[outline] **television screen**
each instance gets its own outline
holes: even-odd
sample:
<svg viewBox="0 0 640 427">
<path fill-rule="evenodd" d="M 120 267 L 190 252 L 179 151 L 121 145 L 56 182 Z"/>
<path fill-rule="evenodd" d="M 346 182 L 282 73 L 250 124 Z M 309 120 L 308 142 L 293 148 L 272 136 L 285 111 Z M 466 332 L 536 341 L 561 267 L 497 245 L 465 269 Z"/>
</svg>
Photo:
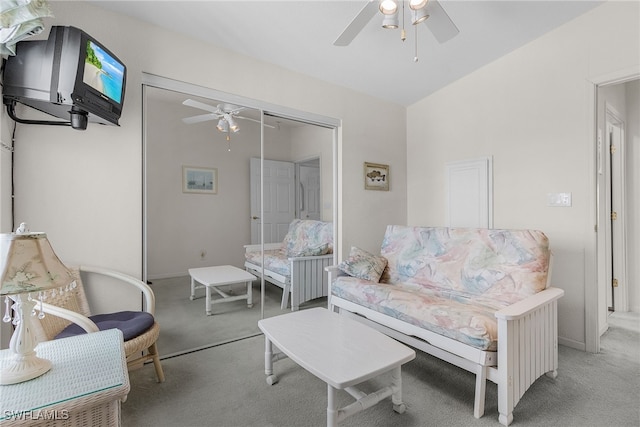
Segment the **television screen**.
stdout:
<svg viewBox="0 0 640 427">
<path fill-rule="evenodd" d="M 121 103 L 124 83 L 124 74 L 125 66 L 114 58 L 95 42 L 88 40 L 86 46 L 85 66 L 83 76 L 83 82 L 117 103 Z"/>
</svg>

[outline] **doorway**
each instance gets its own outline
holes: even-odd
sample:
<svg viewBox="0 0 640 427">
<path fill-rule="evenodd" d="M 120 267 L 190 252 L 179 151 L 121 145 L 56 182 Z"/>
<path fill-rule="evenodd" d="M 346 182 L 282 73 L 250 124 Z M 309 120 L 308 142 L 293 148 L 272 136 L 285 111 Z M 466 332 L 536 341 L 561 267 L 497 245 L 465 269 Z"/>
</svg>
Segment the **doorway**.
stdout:
<svg viewBox="0 0 640 427">
<path fill-rule="evenodd" d="M 251 244 L 259 244 L 261 240 L 261 233 L 264 232 L 264 244 L 282 242 L 288 230 L 289 225 L 295 217 L 295 168 L 293 162 L 285 161 L 251 158 L 250 174 L 251 196 Z M 261 207 L 264 203 L 264 208 L 261 213 Z"/>
<path fill-rule="evenodd" d="M 315 158 L 295 163 L 296 173 L 296 190 L 296 218 L 307 220 L 322 220 L 321 197 L 321 184 L 320 159 Z"/>
<path fill-rule="evenodd" d="M 640 269 L 635 261 L 640 253 L 640 158 L 640 81 L 638 77 L 608 84 L 604 83 L 597 87 L 596 100 L 596 140 L 597 154 L 596 158 L 597 212 L 597 322 L 598 326 L 593 348 L 589 345 L 591 337 L 587 336 L 587 350 L 599 351 L 599 337 L 609 329 L 609 316 L 613 313 L 640 312 Z"/>
<path fill-rule="evenodd" d="M 626 182 L 625 175 L 626 151 L 625 124 L 620 114 L 608 103 L 605 108 L 605 133 L 606 149 L 609 156 L 608 169 L 606 178 L 608 182 L 610 221 L 607 222 L 608 228 L 607 233 L 610 237 L 607 242 L 607 251 L 610 255 L 610 261 L 606 262 L 611 266 L 611 278 L 609 288 L 607 292 L 607 308 L 610 313 L 617 311 L 628 312 L 628 282 L 626 276 L 627 252 L 626 231 L 626 223 L 627 213 L 625 207 Z"/>
</svg>

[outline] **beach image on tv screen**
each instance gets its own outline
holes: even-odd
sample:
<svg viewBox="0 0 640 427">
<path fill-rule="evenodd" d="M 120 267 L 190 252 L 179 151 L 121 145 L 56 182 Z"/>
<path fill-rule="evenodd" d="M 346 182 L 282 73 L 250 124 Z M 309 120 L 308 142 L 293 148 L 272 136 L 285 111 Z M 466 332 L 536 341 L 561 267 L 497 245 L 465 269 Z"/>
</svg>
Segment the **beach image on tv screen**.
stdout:
<svg viewBox="0 0 640 427">
<path fill-rule="evenodd" d="M 108 54 L 99 46 L 88 40 L 86 48 L 86 57 L 83 78 L 83 82 L 87 84 L 116 102 L 121 104 L 121 101 L 124 79 L 124 65 L 120 63 Z"/>
</svg>

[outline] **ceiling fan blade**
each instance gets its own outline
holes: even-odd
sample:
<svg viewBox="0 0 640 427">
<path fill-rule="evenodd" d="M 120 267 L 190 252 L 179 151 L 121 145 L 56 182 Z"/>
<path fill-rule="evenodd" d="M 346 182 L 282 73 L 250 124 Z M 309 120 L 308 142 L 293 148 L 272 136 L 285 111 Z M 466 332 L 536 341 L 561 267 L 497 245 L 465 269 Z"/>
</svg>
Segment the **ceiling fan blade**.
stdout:
<svg viewBox="0 0 640 427">
<path fill-rule="evenodd" d="M 374 0 L 369 0 L 365 6 L 361 10 L 346 28 L 338 38 L 334 41 L 333 45 L 338 46 L 346 46 L 350 44 L 353 39 L 357 36 L 378 11 L 378 1 Z"/>
<path fill-rule="evenodd" d="M 455 37 L 459 32 L 459 30 L 441 5 L 437 0 L 430 0 L 427 6 L 427 10 L 430 16 L 427 20 L 424 21 L 425 25 L 427 26 L 439 43 L 443 43 Z"/>
<path fill-rule="evenodd" d="M 258 123 L 262 123 L 260 122 L 262 121 L 251 118 L 240 116 L 235 115 L 234 117 L 240 119 L 246 120 Z M 275 128 L 275 126 L 269 125 L 265 123 L 264 126 L 270 128 Z"/>
<path fill-rule="evenodd" d="M 200 109 L 214 113 L 218 113 L 219 111 L 217 106 L 213 106 L 197 101 L 190 99 L 186 99 L 188 100 L 183 101 L 183 105 L 184 105 Z"/>
<path fill-rule="evenodd" d="M 219 118 L 218 114 L 212 113 L 208 113 L 206 114 L 184 118 L 183 117 L 182 121 L 187 124 L 192 124 L 210 120 L 214 120 Z"/>
</svg>

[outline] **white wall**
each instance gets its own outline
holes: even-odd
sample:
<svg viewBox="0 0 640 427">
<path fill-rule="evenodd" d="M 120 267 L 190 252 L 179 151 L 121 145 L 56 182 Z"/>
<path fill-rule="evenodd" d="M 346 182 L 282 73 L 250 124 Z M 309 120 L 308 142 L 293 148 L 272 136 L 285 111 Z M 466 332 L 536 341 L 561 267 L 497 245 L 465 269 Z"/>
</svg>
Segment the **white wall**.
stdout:
<svg viewBox="0 0 640 427">
<path fill-rule="evenodd" d="M 0 200 L 0 232 L 4 233 L 12 231 L 13 224 L 11 218 L 11 200 L 9 196 L 11 193 L 11 161 L 12 159 L 11 148 L 13 144 L 12 137 L 13 123 L 6 114 L 2 114 L 0 118 L 0 195 L 4 195 Z"/>
<path fill-rule="evenodd" d="M 595 286 L 595 279 L 588 276 L 591 267 L 588 257 L 595 252 L 594 220 L 595 204 L 594 163 L 595 153 L 592 137 L 593 105 L 589 104 L 594 86 L 590 83 L 594 78 L 619 70 L 640 66 L 639 2 L 609 2 L 488 65 L 409 107 L 407 114 L 407 159 L 408 223 L 423 225 L 443 225 L 445 220 L 445 162 L 493 155 L 494 172 L 494 228 L 533 228 L 542 230 L 548 235 L 554 254 L 553 285 L 565 289 L 565 295 L 559 302 L 559 334 L 562 343 L 585 349 L 585 286 Z M 572 192 L 573 204 L 568 208 L 546 207 L 546 195 L 551 192 Z"/>
<path fill-rule="evenodd" d="M 12 139 L 11 131 L 14 125 L 6 114 L 0 115 L 0 232 L 5 233 L 12 231 L 11 210 L 11 153 Z M 0 348 L 8 348 L 12 330 L 10 323 L 0 322 Z"/>
<path fill-rule="evenodd" d="M 28 221 L 34 230 L 45 230 L 61 258 L 70 263 L 83 263 L 109 267 L 138 276 L 142 270 L 142 155 L 141 72 L 146 72 L 308 112 L 341 119 L 343 124 L 339 143 L 341 196 L 347 194 L 340 205 L 340 215 L 343 226 L 342 248 L 355 244 L 370 248 L 379 247 L 386 224 L 406 222 L 405 137 L 405 108 L 379 100 L 284 69 L 238 55 L 158 28 L 139 21 L 105 11 L 84 1 L 53 1 L 51 5 L 56 18 L 45 23 L 77 26 L 99 40 L 118 56 L 128 67 L 127 90 L 120 127 L 91 125 L 83 132 L 65 128 L 18 125 L 16 161 L 17 221 Z M 362 161 L 384 161 L 397 173 L 390 192 L 364 192 L 362 182 Z M 385 115 L 384 125 L 376 118 Z M 8 195 L 3 192 L 1 199 L 6 202 Z"/>
</svg>

